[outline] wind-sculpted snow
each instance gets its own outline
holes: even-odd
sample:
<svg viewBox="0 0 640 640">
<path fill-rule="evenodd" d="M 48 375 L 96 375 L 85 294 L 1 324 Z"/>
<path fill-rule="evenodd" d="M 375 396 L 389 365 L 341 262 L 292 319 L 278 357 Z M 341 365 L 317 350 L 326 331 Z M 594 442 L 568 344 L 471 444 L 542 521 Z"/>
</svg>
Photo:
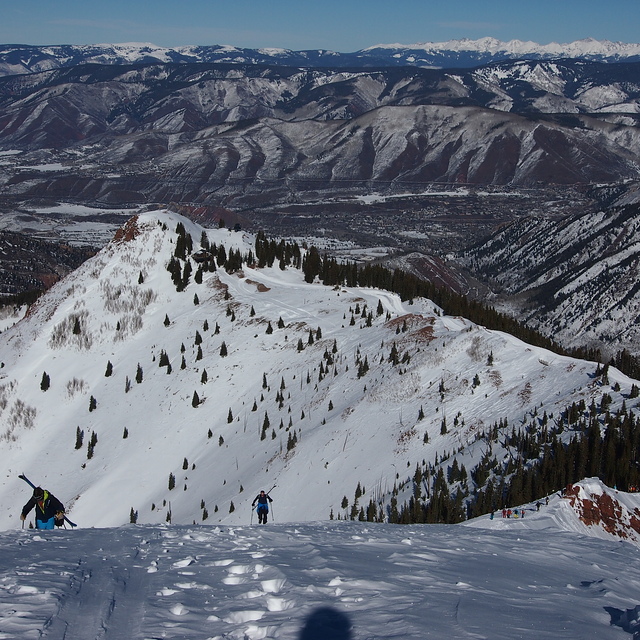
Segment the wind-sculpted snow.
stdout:
<svg viewBox="0 0 640 640">
<path fill-rule="evenodd" d="M 343 522 L 223 526 L 129 526 L 113 529 L 58 530 L 53 532 L 7 531 L 0 533 L 0 637 L 10 639 L 47 638 L 51 640 L 141 640 L 151 638 L 202 640 L 257 640 L 270 637 L 285 640 L 443 639 L 461 640 L 471 638 L 550 640 L 612 640 L 630 637 L 639 630 L 640 566 L 636 546 L 585 535 L 571 529 L 569 501 L 553 495 L 548 506 L 526 505 L 526 518 L 472 520 L 474 526 L 420 525 L 406 526 Z M 566 510 L 568 515 L 564 525 L 553 514 Z"/>
</svg>

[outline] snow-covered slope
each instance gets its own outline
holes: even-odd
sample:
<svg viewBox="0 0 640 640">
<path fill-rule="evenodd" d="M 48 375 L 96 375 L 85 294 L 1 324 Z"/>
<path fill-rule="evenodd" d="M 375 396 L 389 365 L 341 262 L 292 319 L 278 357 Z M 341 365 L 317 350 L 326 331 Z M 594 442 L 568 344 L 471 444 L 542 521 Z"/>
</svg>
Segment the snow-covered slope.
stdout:
<svg viewBox="0 0 640 640">
<path fill-rule="evenodd" d="M 160 211 L 134 217 L 108 246 L 44 295 L 20 323 L 0 335 L 0 450 L 6 463 L 0 486 L 0 498 L 7 507 L 0 515 L 0 526 L 13 527 L 30 491 L 17 477 L 21 471 L 65 501 L 72 518 L 84 526 L 120 526 L 137 512 L 138 523 L 246 523 L 252 515 L 251 503 L 258 490 L 273 487 L 274 508 L 280 521 L 309 521 L 348 516 L 353 507 L 372 501 L 384 509 L 393 486 L 411 476 L 417 466 L 460 450 L 468 468 L 484 454 L 481 435 L 500 419 L 516 425 L 542 408 L 551 417 L 573 402 L 599 403 L 604 391 L 612 396 L 611 411 L 625 403 L 633 382 L 612 368 L 606 388 L 593 375 L 596 364 L 562 357 L 457 317 L 447 317 L 427 299 L 404 301 L 384 290 L 327 286 L 305 282 L 301 270 L 272 267 L 203 273 L 199 283 L 195 269 L 185 290 L 178 293 L 166 268 L 178 244 L 177 224 L 185 226 L 197 250 L 202 237 L 232 253 L 253 250 L 254 237 L 224 229 L 206 230 L 176 214 Z"/>
<path fill-rule="evenodd" d="M 94 206 L 98 202 L 127 207 L 142 202 L 203 202 L 251 212 L 256 204 L 290 202 L 290 189 L 303 198 L 370 194 L 377 190 L 419 191 L 436 182 L 530 186 L 618 182 L 639 177 L 640 136 L 636 122 L 640 100 L 637 63 L 610 65 L 570 60 L 506 62 L 465 71 L 418 69 L 305 69 L 282 67 L 150 63 L 136 66 L 101 65 L 83 66 L 0 79 L 0 148 L 4 151 L 0 190 L 19 201 L 49 197 Z"/>
<path fill-rule="evenodd" d="M 640 237 L 637 197 L 637 188 L 631 188 L 619 199 L 622 204 L 556 219 L 552 216 L 524 218 L 500 230 L 484 243 L 470 250 L 461 258 L 461 262 L 486 278 L 493 288 L 502 295 L 512 297 L 508 307 L 519 308 L 519 315 L 535 329 L 554 338 L 565 346 L 608 348 L 611 356 L 623 348 L 636 355 L 640 349 L 640 326 L 637 321 L 640 304 L 640 294 L 638 290 Z"/>
<path fill-rule="evenodd" d="M 638 547 L 628 543 L 589 535 L 566 499 L 555 495 L 539 510 L 527 510 L 525 518 L 492 519 L 487 516 L 464 525 L 395 525 L 348 522 L 221 526 L 193 525 L 152 525 L 50 532 L 6 531 L 0 534 L 0 634 L 5 638 L 45 638 L 75 640 L 98 637 L 108 640 L 155 638 L 325 640 L 480 638 L 538 640 L 623 640 L 639 633 L 638 611 L 640 592 Z M 638 495 L 619 494 L 621 500 L 638 510 Z M 595 481 L 579 484 L 581 493 Z"/>
</svg>

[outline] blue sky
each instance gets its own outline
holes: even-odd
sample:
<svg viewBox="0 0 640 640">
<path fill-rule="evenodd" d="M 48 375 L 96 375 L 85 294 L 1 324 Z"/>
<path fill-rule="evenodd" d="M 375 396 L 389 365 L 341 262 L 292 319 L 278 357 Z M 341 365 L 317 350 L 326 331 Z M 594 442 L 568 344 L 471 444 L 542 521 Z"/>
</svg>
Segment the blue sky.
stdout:
<svg viewBox="0 0 640 640">
<path fill-rule="evenodd" d="M 253 0 L 90 0 L 23 0 L 11 2 L 4 0 L 0 21 L 0 42 L 7 44 L 69 44 L 151 42 L 161 46 L 228 44 L 244 47 L 281 47 L 291 49 L 326 49 L 349 52 L 381 43 L 411 43 L 491 36 L 503 40 L 531 40 L 544 44 L 551 42 L 569 42 L 587 37 L 637 43 L 640 39 L 640 0 L 536 0 L 532 3 L 515 0 L 439 0 L 324 0 L 317 2 L 286 0 L 257 1 Z"/>
</svg>

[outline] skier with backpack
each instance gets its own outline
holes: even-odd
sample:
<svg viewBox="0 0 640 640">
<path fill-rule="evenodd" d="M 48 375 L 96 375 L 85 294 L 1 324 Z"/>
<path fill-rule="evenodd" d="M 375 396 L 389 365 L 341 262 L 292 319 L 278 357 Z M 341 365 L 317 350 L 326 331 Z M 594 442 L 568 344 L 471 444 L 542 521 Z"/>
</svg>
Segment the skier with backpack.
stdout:
<svg viewBox="0 0 640 640">
<path fill-rule="evenodd" d="M 39 487 L 35 487 L 32 496 L 22 509 L 20 518 L 23 522 L 31 510 L 35 507 L 36 521 L 36 529 L 54 529 L 54 526 L 63 526 L 65 519 L 65 510 L 63 504 L 52 494 L 46 490 Z"/>
<path fill-rule="evenodd" d="M 259 524 L 266 524 L 269 510 L 269 503 L 274 501 L 263 489 L 256 497 L 252 503 L 252 507 L 256 507 L 255 506 L 257 502 L 257 511 Z"/>
</svg>

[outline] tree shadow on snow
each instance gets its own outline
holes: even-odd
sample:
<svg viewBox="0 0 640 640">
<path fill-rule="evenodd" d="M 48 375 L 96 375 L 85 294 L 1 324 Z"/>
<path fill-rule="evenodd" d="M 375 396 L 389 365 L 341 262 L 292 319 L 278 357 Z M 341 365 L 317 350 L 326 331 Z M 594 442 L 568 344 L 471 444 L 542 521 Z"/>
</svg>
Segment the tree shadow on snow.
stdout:
<svg viewBox="0 0 640 640">
<path fill-rule="evenodd" d="M 300 630 L 299 640 L 352 640 L 352 626 L 348 617 L 344 614 L 330 607 L 323 607 L 317 609 L 310 614 L 306 620 L 304 627 Z"/>
<path fill-rule="evenodd" d="M 610 624 L 621 628 L 628 633 L 632 634 L 633 640 L 640 640 L 640 604 L 632 609 L 628 609 L 625 611 L 611 607 L 604 607 L 611 618 Z"/>
</svg>

